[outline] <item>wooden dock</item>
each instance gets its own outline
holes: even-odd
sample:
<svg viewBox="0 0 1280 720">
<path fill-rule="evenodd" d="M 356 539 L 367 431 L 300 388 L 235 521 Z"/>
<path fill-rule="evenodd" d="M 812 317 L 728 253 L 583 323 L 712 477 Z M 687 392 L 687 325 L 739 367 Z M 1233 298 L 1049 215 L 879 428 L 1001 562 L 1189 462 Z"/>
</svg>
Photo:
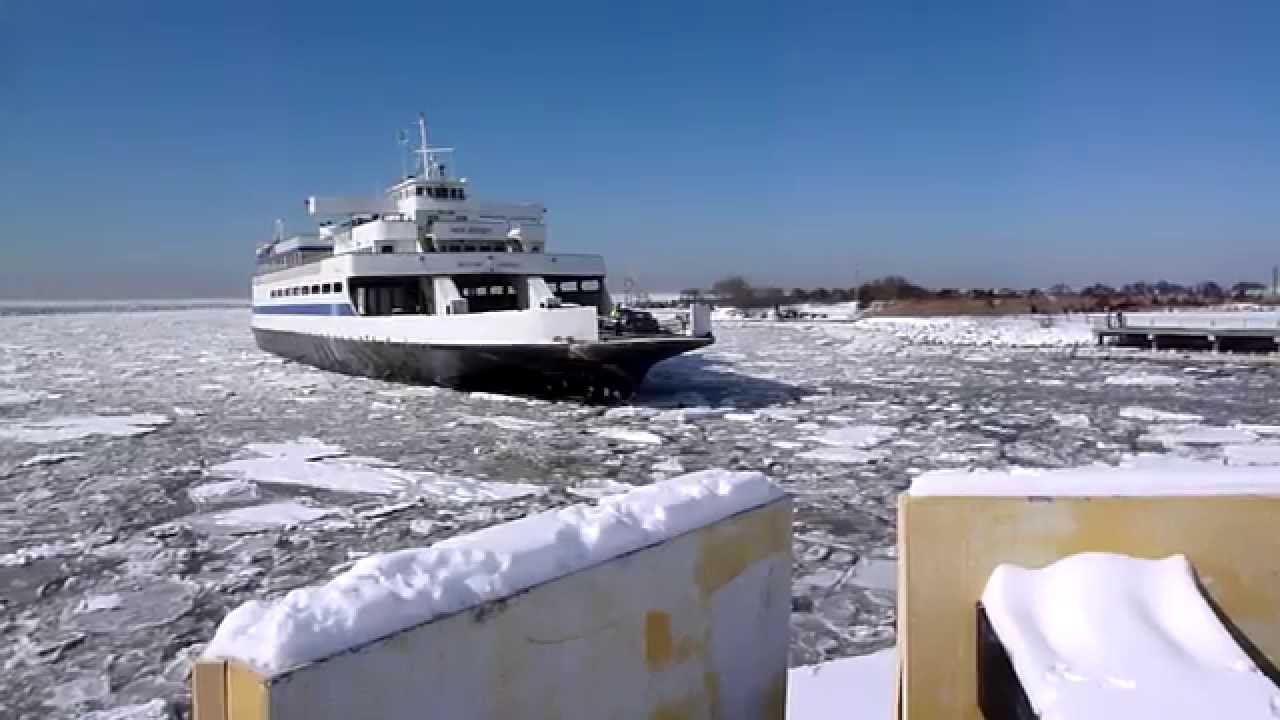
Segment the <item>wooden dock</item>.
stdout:
<svg viewBox="0 0 1280 720">
<path fill-rule="evenodd" d="M 1199 350 L 1217 352 L 1271 353 L 1280 351 L 1280 312 L 1242 311 L 1238 312 L 1200 312 L 1110 313 L 1093 319 L 1093 331 L 1098 344 L 1155 349 Z"/>
</svg>

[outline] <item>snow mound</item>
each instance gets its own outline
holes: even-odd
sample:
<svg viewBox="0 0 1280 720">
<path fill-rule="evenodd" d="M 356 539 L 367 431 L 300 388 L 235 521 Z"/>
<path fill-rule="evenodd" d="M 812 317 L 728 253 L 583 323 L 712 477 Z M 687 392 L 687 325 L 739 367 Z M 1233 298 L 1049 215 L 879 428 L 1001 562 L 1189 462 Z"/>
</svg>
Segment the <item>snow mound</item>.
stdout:
<svg viewBox="0 0 1280 720">
<path fill-rule="evenodd" d="M 1233 639 L 1202 595 L 1187 559 L 1180 554 L 1156 561 L 1105 553 L 1086 553 L 1067 557 L 1039 570 L 1001 564 L 992 574 L 982 595 L 983 605 L 1037 716 L 1045 719 L 1104 718 L 1150 719 L 1227 717 L 1236 718 L 1274 718 L 1276 688 L 1258 669 Z"/>
<path fill-rule="evenodd" d="M 251 601 L 233 610 L 222 622 L 204 655 L 210 659 L 237 659 L 272 675 L 463 609 L 473 607 L 583 569 L 780 498 L 783 492 L 762 474 L 707 470 L 604 498 L 594 507 L 578 505 L 534 515 L 441 542 L 429 548 L 414 548 L 363 558 L 325 585 L 293 590 L 277 602 Z"/>
<path fill-rule="evenodd" d="M 134 414 L 130 415 L 92 415 L 60 417 L 42 421 L 25 420 L 0 425 L 0 437 L 28 443 L 47 444 L 80 439 L 96 435 L 127 437 L 149 433 L 171 422 L 167 416 L 155 414 Z"/>
</svg>

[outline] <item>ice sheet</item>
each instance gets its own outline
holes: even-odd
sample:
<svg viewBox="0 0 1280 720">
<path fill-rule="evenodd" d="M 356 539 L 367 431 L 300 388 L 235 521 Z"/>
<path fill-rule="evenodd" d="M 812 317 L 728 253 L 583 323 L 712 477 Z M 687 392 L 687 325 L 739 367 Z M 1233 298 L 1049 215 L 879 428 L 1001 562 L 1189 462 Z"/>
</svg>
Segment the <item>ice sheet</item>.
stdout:
<svg viewBox="0 0 1280 720">
<path fill-rule="evenodd" d="M 0 425 L 0 437 L 28 443 L 45 444 L 75 440 L 96 435 L 127 437 L 149 433 L 171 421 L 167 416 L 155 414 L 133 414 L 129 415 L 90 415 L 59 417 L 48 420 L 24 420 Z"/>
<path fill-rule="evenodd" d="M 822 433 L 809 439 L 824 445 L 835 447 L 864 448 L 872 447 L 887 441 L 898 433 L 897 427 L 878 425 L 854 425 L 827 429 Z"/>
<path fill-rule="evenodd" d="M 254 531 L 288 525 L 296 525 L 314 521 L 340 512 L 337 508 L 320 507 L 295 500 L 288 500 L 192 516 L 191 521 L 194 526 L 214 531 Z"/>
<path fill-rule="evenodd" d="M 1228 467 L 1219 462 L 1193 460 L 1164 456 L 1141 456 L 1127 459 L 1125 464 L 1117 466 L 1099 465 L 1073 468 L 1044 470 L 1036 469 L 986 470 L 982 471 L 942 470 L 923 473 L 914 480 L 908 491 L 913 496 L 1091 496 L 1198 495 L 1244 494 L 1280 495 L 1280 474 L 1270 467 Z"/>
<path fill-rule="evenodd" d="M 194 502 L 201 503 L 234 502 L 254 500 L 258 497 L 258 489 L 256 484 L 248 480 L 242 479 L 236 479 L 227 481 L 208 483 L 193 487 L 188 490 L 188 495 Z"/>
<path fill-rule="evenodd" d="M 1215 718 L 1274 720 L 1280 693 L 1240 649 L 1200 593 L 1186 558 L 1179 555 L 1155 561 L 1104 553 L 1085 553 L 1065 558 L 1039 570 L 1002 564 L 993 572 L 982 595 L 982 603 L 1036 714 L 1043 720 L 1090 720 L 1094 718 L 1125 718 L 1129 720 L 1167 720 Z"/>
<path fill-rule="evenodd" d="M 1179 378 L 1163 374 L 1134 372 L 1107 377 L 1104 382 L 1109 385 L 1155 387 L 1164 387 L 1182 384 L 1183 380 Z"/>
<path fill-rule="evenodd" d="M 592 433 L 604 438 L 628 443 L 657 445 L 662 443 L 662 438 L 655 433 L 618 427 L 593 428 Z"/>
<path fill-rule="evenodd" d="M 602 499 L 597 507 L 578 506 L 542 513 L 443 541 L 429 548 L 416 548 L 363 558 L 326 585 L 295 590 L 276 602 L 250 601 L 231 612 L 219 626 L 205 657 L 241 660 L 269 673 L 276 673 L 414 625 L 534 586 L 779 498 L 783 492 L 761 474 L 710 470 L 691 474 Z"/>
<path fill-rule="evenodd" d="M 1119 410 L 1118 415 L 1123 418 L 1148 422 L 1171 423 L 1198 423 L 1203 419 L 1201 415 L 1165 411 L 1141 406 L 1128 406 Z"/>
</svg>

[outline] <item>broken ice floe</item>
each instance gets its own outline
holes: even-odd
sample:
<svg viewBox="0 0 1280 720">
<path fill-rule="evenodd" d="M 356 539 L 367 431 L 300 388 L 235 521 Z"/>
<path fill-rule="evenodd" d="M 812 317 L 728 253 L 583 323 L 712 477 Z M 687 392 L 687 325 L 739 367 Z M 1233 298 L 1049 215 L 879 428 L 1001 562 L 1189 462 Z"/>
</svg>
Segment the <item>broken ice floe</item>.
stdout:
<svg viewBox="0 0 1280 720">
<path fill-rule="evenodd" d="M 165 577 L 129 575 L 109 586 L 83 597 L 72 609 L 67 620 L 73 627 L 89 633 L 102 634 L 129 632 L 170 623 L 191 610 L 199 587 L 194 583 Z"/>
<path fill-rule="evenodd" d="M 296 500 L 281 501 L 192 516 L 188 519 L 192 526 L 214 534 L 223 533 L 256 532 L 273 528 L 300 525 L 341 513 L 338 508 L 322 507 Z"/>
<path fill-rule="evenodd" d="M 1167 375 L 1136 372 L 1132 372 L 1124 374 L 1106 377 L 1104 384 L 1122 386 L 1134 386 L 1157 387 L 1178 385 L 1184 383 L 1182 379 Z"/>
<path fill-rule="evenodd" d="M 207 504 L 223 502 L 238 502 L 255 500 L 259 496 L 257 485 L 251 481 L 242 478 L 218 482 L 207 483 L 190 488 L 187 492 L 192 501 L 203 504 Z"/>
<path fill-rule="evenodd" d="M 40 395 L 25 391 L 0 388 L 0 407 L 25 405 L 36 402 L 40 399 Z"/>
<path fill-rule="evenodd" d="M 296 485 L 347 493 L 425 497 L 445 502 L 486 502 L 513 499 L 541 493 L 545 488 L 527 483 L 492 482 L 428 472 L 404 470 L 385 460 L 346 455 L 343 448 L 311 439 L 302 439 L 292 443 L 253 443 L 245 448 L 260 456 L 230 461 L 215 466 L 209 471 L 214 475 L 265 484 Z"/>
<path fill-rule="evenodd" d="M 646 431 L 629 429 L 621 427 L 592 428 L 592 433 L 605 439 L 637 444 L 661 444 L 663 441 L 661 437 L 654 433 Z"/>
<path fill-rule="evenodd" d="M 1123 418 L 1149 422 L 1174 423 L 1194 423 L 1199 422 L 1203 419 L 1201 415 L 1165 411 L 1139 406 L 1128 406 L 1119 410 L 1118 415 Z"/>
<path fill-rule="evenodd" d="M 42 421 L 28 420 L 0 424 L 0 437 L 27 443 L 46 444 L 80 439 L 96 435 L 124 437 L 141 435 L 155 431 L 158 427 L 169 424 L 170 420 L 167 416 L 155 414 L 133 414 L 129 415 L 92 415 L 60 417 Z"/>
<path fill-rule="evenodd" d="M 82 458 L 85 454 L 77 452 L 38 454 L 25 460 L 18 465 L 19 468 L 27 468 L 57 464 L 71 460 Z"/>
</svg>

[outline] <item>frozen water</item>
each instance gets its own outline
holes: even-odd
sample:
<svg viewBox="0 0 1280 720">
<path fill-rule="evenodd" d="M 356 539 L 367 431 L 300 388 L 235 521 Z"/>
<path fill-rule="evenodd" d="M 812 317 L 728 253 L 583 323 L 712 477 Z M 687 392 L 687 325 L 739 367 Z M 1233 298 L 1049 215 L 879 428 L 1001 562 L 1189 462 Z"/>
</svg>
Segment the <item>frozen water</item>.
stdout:
<svg viewBox="0 0 1280 720">
<path fill-rule="evenodd" d="M 208 503 L 250 501 L 257 499 L 259 494 L 257 485 L 250 481 L 243 479 L 206 483 L 188 489 L 188 496 L 196 503 Z"/>
<path fill-rule="evenodd" d="M 0 425 L 0 437 L 28 443 L 47 444 L 79 439 L 95 435 L 126 437 L 149 433 L 170 421 L 166 416 L 155 414 L 138 414 L 134 415 L 93 415 L 58 417 L 48 420 L 24 420 Z"/>
<path fill-rule="evenodd" d="M 0 388 L 0 407 L 24 405 L 36 402 L 40 399 L 39 395 L 32 393 L 23 391 Z"/>
<path fill-rule="evenodd" d="M 27 468 L 45 465 L 51 465 L 83 457 L 84 453 L 74 452 L 68 452 L 64 453 L 59 453 L 37 454 L 21 462 L 17 468 Z"/>
<path fill-rule="evenodd" d="M 1254 457 L 1280 432 L 1280 384 L 1272 367 L 1216 365 L 1183 374 L 1172 361 L 1095 359 L 1075 356 L 1072 326 L 1059 319 L 931 320 L 927 323 L 745 323 L 716 327 L 716 346 L 657 365 L 631 404 L 615 410 L 387 383 L 311 370 L 256 351 L 243 307 L 183 310 L 0 316 L 0 387 L 40 394 L 34 402 L 0 408 L 0 427 L 66 417 L 156 415 L 177 419 L 144 434 L 79 436 L 41 446 L 0 435 L 0 648 L 29 648 L 0 659 L 0 716 L 60 719 L 162 698 L 180 708 L 187 700 L 185 682 L 165 673 L 187 647 L 210 639 L 217 623 L 236 604 L 325 581 L 353 560 L 347 552 L 387 552 L 425 544 L 664 477 L 711 467 L 763 471 L 794 495 L 796 513 L 795 577 L 841 577 L 828 586 L 796 586 L 793 599 L 791 662 L 798 665 L 880 650 L 894 644 L 893 594 L 861 573 L 893 559 L 897 494 L 917 475 L 941 469 L 1050 469 L 1135 462 L 1133 453 L 1154 450 L 1217 466 Z M 91 633 L 75 629 L 76 608 L 86 596 L 114 594 L 133 575 L 191 583 L 200 590 L 180 616 L 164 624 Z M 324 486 L 223 475 L 215 466 L 258 459 L 320 468 Z M 1167 447 L 1141 438 L 1190 425 L 1245 430 L 1257 440 Z M 107 669 L 109 695 L 74 708 L 52 706 L 45 690 Z M 838 427 L 893 427 L 898 433 L 871 447 L 822 444 L 811 439 Z M 196 503 L 190 490 L 237 479 L 259 495 Z M 1105 384 L 1108 377 L 1161 374 L 1184 382 L 1162 386 Z M 18 467 L 38 451 L 81 454 L 74 461 Z M 1122 416 L 1131 406 L 1191 417 Z M 1063 426 L 1057 416 L 1086 415 L 1091 425 Z M 251 509 L 286 502 L 299 516 Z M 370 511 L 418 500 L 386 515 Z M 1257 465 L 1238 469 L 1267 473 L 1276 466 Z"/>
<path fill-rule="evenodd" d="M 840 447 L 867 448 L 883 443 L 898 433 L 897 429 L 893 427 L 874 425 L 854 426 L 832 428 L 819 435 L 809 438 L 819 443 L 826 445 Z"/>
<path fill-rule="evenodd" d="M 641 430 L 629 430 L 625 428 L 606 427 L 594 429 L 592 432 L 601 437 L 622 442 L 641 444 L 662 444 L 662 438 L 654 433 Z"/>
<path fill-rule="evenodd" d="M 251 506 L 202 515 L 191 516 L 190 521 L 194 526 L 213 532 L 227 532 L 256 531 L 278 526 L 296 525 L 311 522 L 338 512 L 335 508 L 316 507 L 300 501 L 287 500 L 267 504 Z"/>
<path fill-rule="evenodd" d="M 1120 409 L 1118 415 L 1124 418 L 1148 422 L 1169 423 L 1198 423 L 1204 419 L 1197 414 L 1169 412 L 1140 406 L 1131 406 Z"/>
<path fill-rule="evenodd" d="M 1125 374 L 1106 377 L 1105 383 L 1111 385 L 1157 387 L 1171 386 L 1180 384 L 1184 381 L 1179 378 L 1161 374 L 1149 373 L 1125 373 Z"/>
</svg>

